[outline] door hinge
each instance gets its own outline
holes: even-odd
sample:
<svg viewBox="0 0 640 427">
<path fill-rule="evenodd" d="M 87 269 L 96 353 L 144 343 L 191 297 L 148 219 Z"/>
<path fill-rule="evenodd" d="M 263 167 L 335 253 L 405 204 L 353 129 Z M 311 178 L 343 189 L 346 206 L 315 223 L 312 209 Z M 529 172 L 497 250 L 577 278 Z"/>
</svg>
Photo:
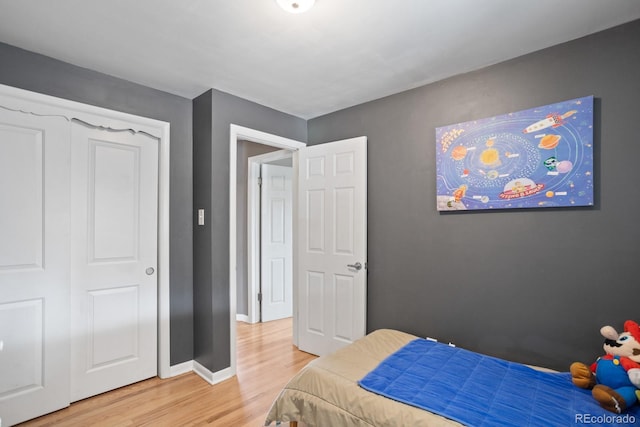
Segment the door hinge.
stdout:
<svg viewBox="0 0 640 427">
<path fill-rule="evenodd" d="M 258 302 L 262 302 L 262 293 L 258 293 Z"/>
<path fill-rule="evenodd" d="M 258 177 L 258 186 L 262 186 L 262 177 Z"/>
</svg>

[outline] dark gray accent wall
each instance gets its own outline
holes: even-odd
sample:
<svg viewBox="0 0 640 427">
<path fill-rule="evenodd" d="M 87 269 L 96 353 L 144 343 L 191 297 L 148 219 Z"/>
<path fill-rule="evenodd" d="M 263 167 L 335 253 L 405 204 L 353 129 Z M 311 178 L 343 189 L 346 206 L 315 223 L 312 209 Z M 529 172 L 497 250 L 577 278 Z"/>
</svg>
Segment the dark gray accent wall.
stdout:
<svg viewBox="0 0 640 427">
<path fill-rule="evenodd" d="M 624 319 L 640 320 L 638 280 L 640 273 L 640 199 L 636 195 L 640 140 L 638 128 L 640 113 L 640 20 L 629 24 L 476 71 L 314 119 L 307 124 L 310 144 L 364 135 L 368 136 L 368 331 L 387 327 L 453 342 L 465 348 L 528 363 L 566 370 L 573 360 L 590 362 L 603 352 L 599 328 L 608 323 L 621 330 Z M 595 95 L 594 139 L 596 204 L 591 208 L 537 209 L 452 213 L 436 212 L 435 127 L 507 113 L 589 95 Z"/>
<path fill-rule="evenodd" d="M 19 88 L 101 107 L 170 122 L 171 163 L 170 169 L 170 330 L 171 350 L 170 361 L 172 365 L 193 359 L 193 321 L 192 218 L 191 212 L 192 200 L 192 131 L 191 123 L 192 105 L 190 100 L 82 68 L 5 44 L 0 43 L 0 83 Z"/>
<path fill-rule="evenodd" d="M 209 227 L 204 229 L 194 226 L 194 277 L 194 295 L 196 307 L 194 317 L 195 360 L 211 371 L 217 372 L 230 366 L 229 250 L 229 151 L 230 123 L 305 142 L 307 138 L 307 121 L 216 90 L 210 90 L 194 100 L 194 134 L 206 136 L 194 138 L 194 176 L 197 181 L 193 207 L 206 208 Z M 210 116 L 206 116 L 206 105 L 210 104 Z M 210 130 L 210 138 L 205 135 Z M 210 177 L 206 176 L 210 168 Z"/>
<path fill-rule="evenodd" d="M 193 204 L 194 218 L 198 209 L 205 209 L 205 224 L 200 226 L 194 220 L 193 237 L 193 248 L 194 258 L 193 262 L 194 280 L 193 304 L 194 310 L 194 359 L 204 366 L 211 366 L 213 362 L 213 334 L 205 325 L 213 325 L 212 306 L 212 247 L 212 228 L 213 218 L 211 214 L 212 198 L 211 190 L 212 174 L 212 128 L 211 124 L 212 112 L 212 92 L 211 89 L 193 100 L 193 179 L 194 183 L 193 198 Z"/>
</svg>

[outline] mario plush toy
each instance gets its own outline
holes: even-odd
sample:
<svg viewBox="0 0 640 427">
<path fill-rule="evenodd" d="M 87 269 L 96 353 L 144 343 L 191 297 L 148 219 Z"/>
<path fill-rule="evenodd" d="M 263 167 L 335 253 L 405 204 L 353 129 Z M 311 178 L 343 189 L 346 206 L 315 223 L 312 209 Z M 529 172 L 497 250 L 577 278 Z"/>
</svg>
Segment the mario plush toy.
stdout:
<svg viewBox="0 0 640 427">
<path fill-rule="evenodd" d="M 612 412 L 619 414 L 637 403 L 640 399 L 640 326 L 636 322 L 629 320 L 624 323 L 624 333 L 618 334 L 612 326 L 604 326 L 600 332 L 605 338 L 603 347 L 606 355 L 600 357 L 589 367 L 582 363 L 576 362 L 571 365 L 570 370 L 573 382 L 576 386 L 587 389 L 592 389 L 592 395 L 600 404 L 604 408 Z"/>
</svg>

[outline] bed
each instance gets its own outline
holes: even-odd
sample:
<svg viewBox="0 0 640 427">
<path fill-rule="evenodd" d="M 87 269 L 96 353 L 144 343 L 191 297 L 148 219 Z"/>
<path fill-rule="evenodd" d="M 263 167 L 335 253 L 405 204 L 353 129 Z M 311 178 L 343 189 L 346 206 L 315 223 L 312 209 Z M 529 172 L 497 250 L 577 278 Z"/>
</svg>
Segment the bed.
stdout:
<svg viewBox="0 0 640 427">
<path fill-rule="evenodd" d="M 633 407 L 624 419 L 601 408 L 591 396 L 591 392 L 574 386 L 569 373 L 528 366 L 433 342 L 402 332 L 385 329 L 376 331 L 336 352 L 319 358 L 311 362 L 290 380 L 273 403 L 265 420 L 266 426 L 288 422 L 295 427 L 299 422 L 309 426 L 336 427 L 351 426 L 358 427 L 413 426 L 446 427 L 466 425 L 483 426 L 564 426 L 584 423 L 613 426 L 629 423 L 634 424 L 640 417 L 640 406 Z"/>
<path fill-rule="evenodd" d="M 387 357 L 418 337 L 399 331 L 383 329 L 374 332 L 335 353 L 318 358 L 311 362 L 288 383 L 273 403 L 265 421 L 265 426 L 277 422 L 302 422 L 311 426 L 380 426 L 418 426 L 441 427 L 461 426 L 461 424 L 430 412 L 383 397 L 365 390 L 358 385 L 358 381 L 379 365 Z"/>
</svg>

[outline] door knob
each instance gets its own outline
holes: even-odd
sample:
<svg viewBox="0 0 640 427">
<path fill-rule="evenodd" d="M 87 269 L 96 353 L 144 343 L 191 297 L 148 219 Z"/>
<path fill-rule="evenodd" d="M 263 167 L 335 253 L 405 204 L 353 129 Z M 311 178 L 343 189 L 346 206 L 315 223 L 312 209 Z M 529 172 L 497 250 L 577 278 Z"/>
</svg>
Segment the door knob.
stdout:
<svg viewBox="0 0 640 427">
<path fill-rule="evenodd" d="M 155 271 L 153 267 L 150 267 L 146 269 L 145 272 L 148 275 L 152 275 Z"/>
<path fill-rule="evenodd" d="M 348 264 L 347 267 L 352 268 L 356 270 L 361 270 L 362 268 L 362 264 L 359 262 L 354 263 L 356 264 Z"/>
</svg>

